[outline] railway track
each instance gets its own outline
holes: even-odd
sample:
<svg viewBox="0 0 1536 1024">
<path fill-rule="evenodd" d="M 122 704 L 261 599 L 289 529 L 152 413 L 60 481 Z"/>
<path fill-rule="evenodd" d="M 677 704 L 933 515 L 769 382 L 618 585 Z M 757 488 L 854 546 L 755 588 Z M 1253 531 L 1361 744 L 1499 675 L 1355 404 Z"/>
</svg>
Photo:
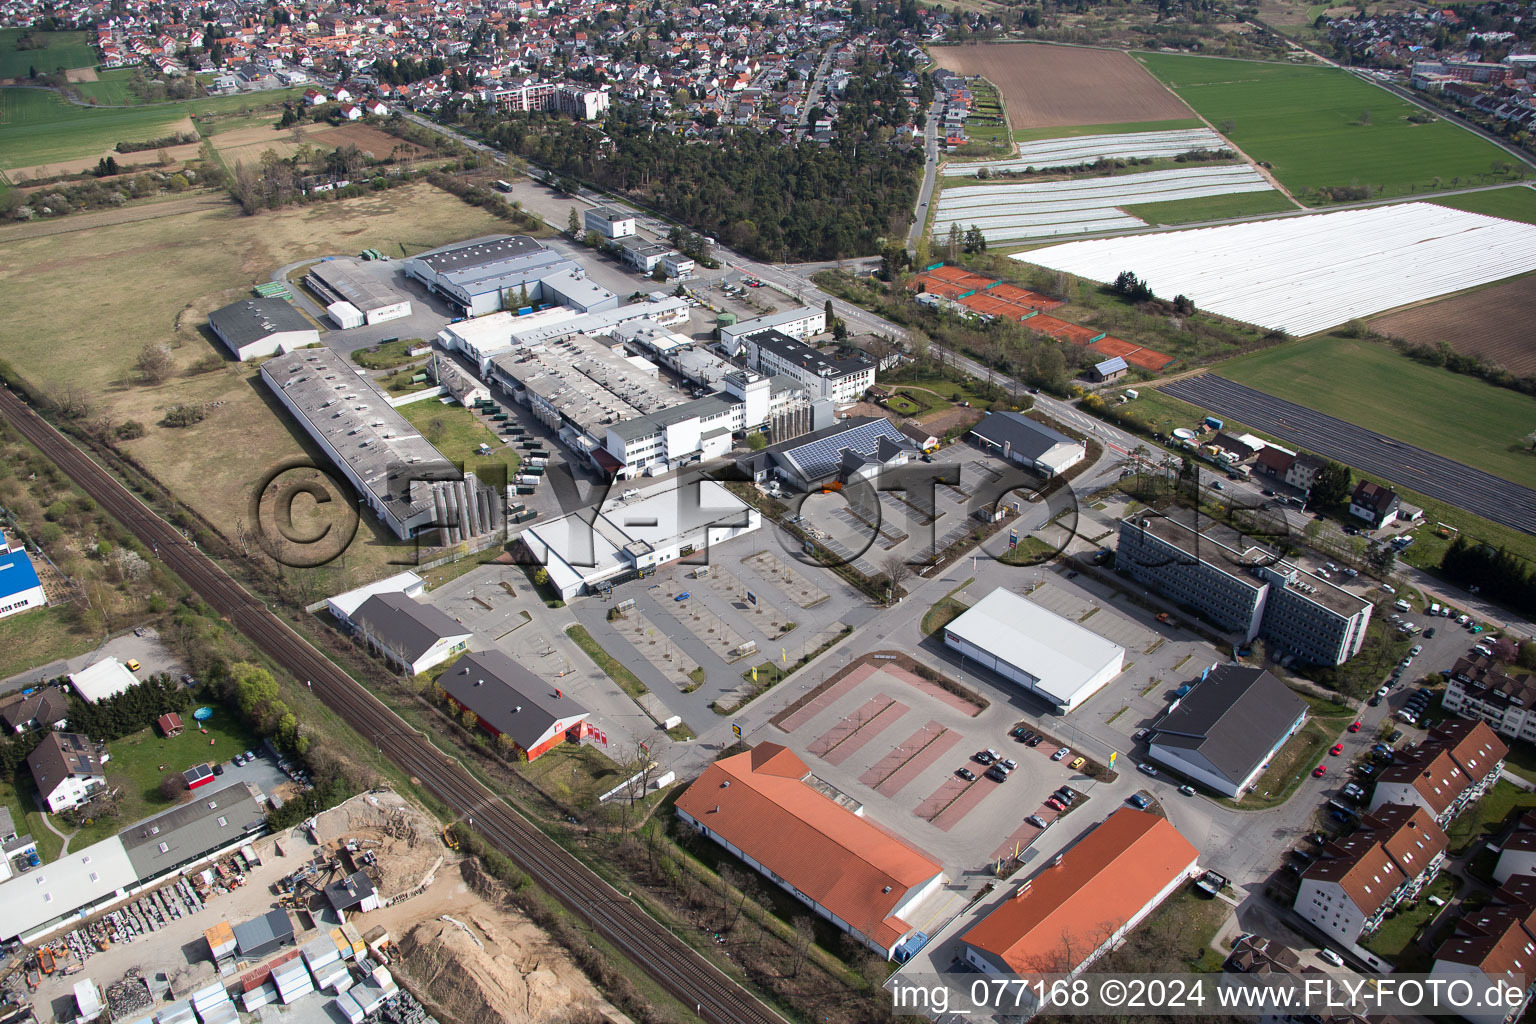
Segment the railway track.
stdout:
<svg viewBox="0 0 1536 1024">
<path fill-rule="evenodd" d="M 701 1019 L 728 1024 L 787 1024 L 785 1019 L 713 965 L 494 794 L 311 645 L 87 455 L 6 388 L 0 386 L 0 414 L 88 494 L 148 546 L 197 593 L 290 674 L 302 680 L 361 735 L 373 739 L 378 749 L 466 820 L 542 888 L 558 898 L 684 1004 L 693 1003 Z"/>
</svg>

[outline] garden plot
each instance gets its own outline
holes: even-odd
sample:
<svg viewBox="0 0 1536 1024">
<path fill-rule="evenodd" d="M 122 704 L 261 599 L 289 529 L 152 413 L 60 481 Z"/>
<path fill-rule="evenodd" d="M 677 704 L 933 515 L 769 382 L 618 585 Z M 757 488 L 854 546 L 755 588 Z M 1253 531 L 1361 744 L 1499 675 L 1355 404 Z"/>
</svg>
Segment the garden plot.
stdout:
<svg viewBox="0 0 1536 1024">
<path fill-rule="evenodd" d="M 1250 165 L 1170 169 L 1137 174 L 1047 182 L 962 186 L 943 190 L 933 229 L 935 237 L 945 236 L 953 225 L 979 228 L 990 244 L 1066 235 L 1146 227 L 1146 222 L 1119 209 L 1123 206 L 1205 198 L 1222 195 L 1271 191 L 1271 185 Z"/>
<path fill-rule="evenodd" d="M 947 164 L 942 172 L 944 177 L 973 177 L 984 167 L 991 173 L 1018 173 L 1091 164 L 1101 159 L 1170 158 L 1198 150 L 1217 151 L 1228 147 L 1225 141 L 1214 130 L 1200 129 L 1103 135 L 1055 139 L 1020 144 L 1017 158 L 989 161 Z"/>
<path fill-rule="evenodd" d="M 802 608 L 807 609 L 825 602 L 829 596 L 825 591 L 770 551 L 761 551 L 743 558 L 742 562 L 752 566 L 766 580 Z"/>
<path fill-rule="evenodd" d="M 1157 295 L 1187 294 L 1202 310 L 1297 336 L 1310 335 L 1360 317 L 1536 270 L 1536 226 L 1422 203 L 1405 204 L 1052 246 L 1013 258 L 1103 282 L 1113 281 L 1123 270 L 1136 273 Z"/>
</svg>

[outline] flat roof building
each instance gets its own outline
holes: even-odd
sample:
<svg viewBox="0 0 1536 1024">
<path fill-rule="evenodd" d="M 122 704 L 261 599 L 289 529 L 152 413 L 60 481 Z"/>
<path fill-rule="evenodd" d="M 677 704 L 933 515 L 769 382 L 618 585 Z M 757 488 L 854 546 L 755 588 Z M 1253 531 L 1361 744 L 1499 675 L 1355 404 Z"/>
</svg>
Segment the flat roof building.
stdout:
<svg viewBox="0 0 1536 1024">
<path fill-rule="evenodd" d="M 1086 454 L 1085 445 L 1062 433 L 1021 413 L 1003 411 L 990 413 L 972 427 L 970 434 L 982 449 L 1047 477 L 1059 474 L 1082 461 Z"/>
<path fill-rule="evenodd" d="M 634 214 L 613 207 L 601 206 L 584 211 L 584 225 L 586 230 L 596 232 L 605 239 L 610 241 L 634 235 L 636 231 L 636 220 Z"/>
<path fill-rule="evenodd" d="M 21 542 L 9 541 L 0 532 L 0 618 L 47 605 L 47 597 L 30 556 Z"/>
<path fill-rule="evenodd" d="M 200 790 L 186 803 L 131 825 L 118 834 L 139 881 L 147 881 L 178 871 L 245 844 L 265 829 L 266 797 L 256 786 L 243 781 L 214 790 Z"/>
<path fill-rule="evenodd" d="M 1082 704 L 1123 670 L 1125 650 L 1084 627 L 1000 586 L 944 627 L 946 645 L 1067 713 Z"/>
<path fill-rule="evenodd" d="M 117 658 L 109 656 L 80 671 L 69 675 L 69 681 L 84 702 L 93 704 L 124 692 L 137 685 L 139 681 Z"/>
<path fill-rule="evenodd" d="M 94 910 L 111 904 L 126 896 L 135 885 L 137 874 L 120 840 L 114 836 L 83 849 L 70 851 L 51 862 L 0 883 L 0 903 L 6 910 L 0 917 L 0 938 L 28 940 L 91 914 Z"/>
<path fill-rule="evenodd" d="M 946 876 L 937 862 L 809 783 L 810 769 L 799 757 L 782 745 L 766 742 L 711 764 L 675 803 L 679 818 L 773 881 L 824 918 L 889 959 L 902 957 L 904 944 L 918 933 L 914 923 L 925 900 L 944 886 Z"/>
<path fill-rule="evenodd" d="M 1097 960 L 1196 872 L 1199 852 L 1168 820 L 1136 809 L 1121 808 L 1024 882 L 1013 895 L 960 937 L 965 961 L 985 974 L 1076 974 Z"/>
<path fill-rule="evenodd" d="M 744 350 L 746 339 L 755 334 L 772 329 L 793 339 L 802 339 L 825 332 L 827 328 L 825 308 L 800 307 L 784 311 L 720 326 L 719 330 L 721 343 L 727 354 L 734 358 Z"/>
<path fill-rule="evenodd" d="M 1149 758 L 1225 796 L 1237 797 L 1247 790 L 1282 746 L 1306 721 L 1307 703 L 1280 680 L 1263 669 L 1236 665 L 1211 666 L 1156 722 L 1149 743 Z"/>
<path fill-rule="evenodd" d="M 438 684 L 458 708 L 474 713 L 480 726 L 494 737 L 506 737 L 516 751 L 531 761 L 563 742 L 578 742 L 588 734 L 590 711 L 568 696 L 558 684 L 544 680 L 498 649 L 465 654 L 439 678 Z"/>
<path fill-rule="evenodd" d="M 349 623 L 352 613 L 371 597 L 377 594 L 400 594 L 414 599 L 425 591 L 425 581 L 414 572 L 406 571 L 329 598 L 327 602 L 328 609 L 337 620 L 345 624 Z"/>
<path fill-rule="evenodd" d="M 259 371 L 266 384 L 351 483 L 366 504 L 398 538 L 407 539 L 434 528 L 444 530 L 446 544 L 497 530 L 503 502 L 473 474 L 463 474 L 390 404 L 388 397 L 366 376 L 348 364 L 344 357 L 328 349 L 315 349 L 268 361 Z"/>
<path fill-rule="evenodd" d="M 274 298 L 250 298 L 222 307 L 209 314 L 209 327 L 239 361 L 287 352 L 319 343 L 318 328 L 286 300 Z"/>
<path fill-rule="evenodd" d="M 329 305 L 340 302 L 348 304 L 362 314 L 364 322 L 370 325 L 410 316 L 412 309 L 411 300 L 377 278 L 361 261 L 350 258 L 339 258 L 315 263 L 306 274 L 306 284 Z"/>
<path fill-rule="evenodd" d="M 882 468 L 903 465 L 919 455 L 921 450 L 915 442 L 884 417 L 869 416 L 848 418 L 801 436 L 773 444 L 740 460 L 738 465 L 757 483 L 775 476 L 796 490 L 809 491 L 835 479 L 844 483 L 873 476 Z"/>
<path fill-rule="evenodd" d="M 579 287 L 573 282 L 584 280 L 585 273 L 581 265 L 527 236 L 499 235 L 470 240 L 423 253 L 404 262 L 406 272 L 473 318 L 527 303 L 560 301 L 555 291 L 581 299 L 583 311 L 610 308 L 618 302 L 612 294 L 594 285 Z M 548 295 L 541 282 L 545 279 L 560 279 L 564 284 L 552 284 Z"/>
<path fill-rule="evenodd" d="M 809 345 L 774 328 L 769 328 L 745 336 L 745 349 L 748 365 L 764 375 L 785 375 L 797 380 L 809 389 L 812 397 L 828 399 L 839 405 L 847 405 L 860 400 L 875 382 L 875 365 L 861 355 L 842 359 L 828 357 Z"/>
</svg>

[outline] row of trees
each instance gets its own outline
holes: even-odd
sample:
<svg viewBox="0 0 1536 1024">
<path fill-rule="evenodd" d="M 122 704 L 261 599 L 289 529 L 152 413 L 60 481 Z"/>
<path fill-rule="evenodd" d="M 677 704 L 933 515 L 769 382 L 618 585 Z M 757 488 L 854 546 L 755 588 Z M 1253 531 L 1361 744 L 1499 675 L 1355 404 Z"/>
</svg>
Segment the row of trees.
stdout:
<svg viewBox="0 0 1536 1024">
<path fill-rule="evenodd" d="M 1441 571 L 1452 581 L 1465 586 L 1475 585 L 1488 597 L 1525 615 L 1536 613 L 1536 569 L 1527 561 L 1501 547 L 1496 549 L 1490 545 L 1458 535 L 1445 552 L 1440 563 Z"/>
<path fill-rule="evenodd" d="M 67 716 L 72 731 L 80 732 L 98 741 L 109 741 L 138 732 L 154 724 L 161 715 L 172 712 L 182 713 L 191 705 L 193 697 L 190 691 L 179 685 L 166 674 L 158 674 L 122 692 L 92 703 L 87 703 L 72 695 Z"/>
</svg>

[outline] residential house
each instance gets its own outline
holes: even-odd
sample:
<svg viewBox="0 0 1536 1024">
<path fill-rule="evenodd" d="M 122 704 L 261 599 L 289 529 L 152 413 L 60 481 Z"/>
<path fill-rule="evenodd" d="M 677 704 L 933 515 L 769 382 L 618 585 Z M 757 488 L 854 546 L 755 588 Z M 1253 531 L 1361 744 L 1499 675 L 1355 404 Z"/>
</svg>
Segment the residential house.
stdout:
<svg viewBox="0 0 1536 1024">
<path fill-rule="evenodd" d="M 1517 672 L 1489 656 L 1473 654 L 1457 660 L 1452 668 L 1442 700 L 1442 708 L 1465 718 L 1478 719 L 1486 723 L 1502 737 L 1536 743 L 1536 676 L 1526 672 Z"/>
<path fill-rule="evenodd" d="M 1455 719 L 1432 728 L 1424 743 L 1401 751 L 1394 763 L 1385 767 L 1379 775 L 1372 797 L 1372 810 L 1387 804 L 1413 804 L 1424 808 L 1442 828 L 1484 794 L 1498 780 L 1508 748 L 1485 722 Z"/>
<path fill-rule="evenodd" d="M 1472 983 L 1473 991 L 1483 992 L 1495 984 L 1512 985 L 1524 995 L 1515 1005 L 1482 1011 L 1463 1011 L 1460 1015 L 1473 1024 L 1509 1024 L 1522 1018 L 1536 990 L 1536 876 L 1521 874 L 1509 877 L 1486 905 L 1455 915 L 1455 933 L 1436 950 L 1430 976 Z"/>
<path fill-rule="evenodd" d="M 1369 523 L 1372 528 L 1377 529 L 1395 520 L 1399 504 L 1399 500 L 1395 490 L 1367 480 L 1360 480 L 1350 498 L 1349 510 L 1352 515 Z"/>
<path fill-rule="evenodd" d="M 56 686 L 39 687 L 32 693 L 0 709 L 0 719 L 13 731 L 18 733 L 33 729 L 60 729 L 65 727 L 69 703 L 67 695 Z"/>
<path fill-rule="evenodd" d="M 83 803 L 105 784 L 105 772 L 103 766 L 107 759 L 87 737 L 78 733 L 50 732 L 26 759 L 41 798 L 50 812 L 57 812 Z"/>
</svg>

